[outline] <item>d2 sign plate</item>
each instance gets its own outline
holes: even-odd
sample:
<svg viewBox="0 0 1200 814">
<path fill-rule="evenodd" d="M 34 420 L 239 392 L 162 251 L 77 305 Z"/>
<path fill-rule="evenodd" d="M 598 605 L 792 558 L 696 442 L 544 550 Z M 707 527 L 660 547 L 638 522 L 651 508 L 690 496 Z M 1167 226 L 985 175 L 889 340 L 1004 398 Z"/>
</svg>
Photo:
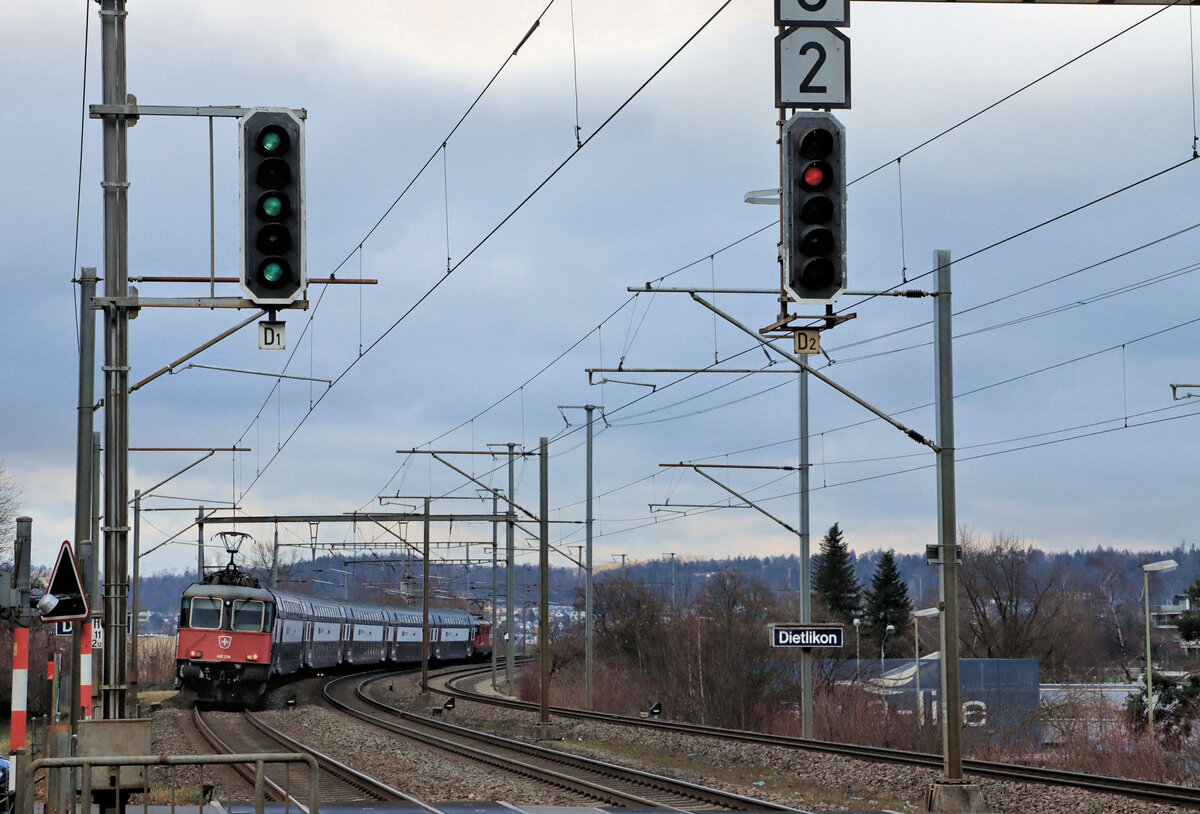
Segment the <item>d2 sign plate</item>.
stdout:
<svg viewBox="0 0 1200 814">
<path fill-rule="evenodd" d="M 807 107 L 816 108 L 843 109 L 850 107 L 850 40 L 839 31 L 829 26 L 795 26 L 776 37 L 775 72 L 776 76 L 775 107 Z"/>
</svg>

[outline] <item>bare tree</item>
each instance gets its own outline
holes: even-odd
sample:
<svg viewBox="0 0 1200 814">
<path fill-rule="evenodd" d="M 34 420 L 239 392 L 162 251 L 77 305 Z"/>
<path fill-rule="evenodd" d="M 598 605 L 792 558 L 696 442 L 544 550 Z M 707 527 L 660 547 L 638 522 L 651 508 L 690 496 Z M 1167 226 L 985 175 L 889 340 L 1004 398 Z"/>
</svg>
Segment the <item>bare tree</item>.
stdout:
<svg viewBox="0 0 1200 814">
<path fill-rule="evenodd" d="M 705 666 L 699 693 L 704 697 L 700 712 L 702 721 L 720 726 L 747 729 L 758 728 L 774 711 L 772 695 L 780 688 L 781 677 L 767 633 L 768 623 L 776 611 L 774 594 L 762 583 L 737 572 L 727 572 L 713 576 L 707 583 L 697 609 L 701 617 L 708 621 L 699 630 Z"/>
<path fill-rule="evenodd" d="M 644 673 L 662 659 L 662 643 L 667 639 L 665 607 L 644 583 L 621 579 L 601 581 L 595 585 L 594 607 L 597 641 L 609 656 L 625 660 Z"/>
<path fill-rule="evenodd" d="M 1044 669 L 1052 672 L 1073 667 L 1072 652 L 1081 652 L 1081 638 L 1096 628 L 1089 611 L 1090 598 L 1075 586 L 1063 564 L 1051 559 L 1028 543 L 1008 535 L 999 535 L 983 541 L 969 532 L 959 530 L 964 557 L 961 572 L 962 600 L 964 604 L 962 638 L 963 656 L 994 658 L 1037 658 Z"/>
<path fill-rule="evenodd" d="M 255 540 L 249 551 L 245 552 L 245 566 L 264 586 L 269 585 L 272 568 L 272 564 L 275 553 L 273 543 Z M 279 582 L 286 584 L 290 581 L 299 559 L 298 554 L 291 548 L 281 547 L 277 560 L 274 564 L 277 578 Z"/>
<path fill-rule="evenodd" d="M 15 535 L 15 519 L 19 510 L 19 499 L 22 491 L 13 480 L 5 466 L 0 462 L 0 564 L 11 564 L 13 553 L 13 546 Z"/>
<path fill-rule="evenodd" d="M 1141 586 L 1130 580 L 1122 558 L 1114 552 L 1101 552 L 1096 559 L 1103 575 L 1097 579 L 1096 594 L 1101 607 L 1098 616 L 1102 623 L 1103 644 L 1110 657 L 1115 657 L 1127 681 L 1134 681 L 1136 677 L 1131 667 L 1139 655 L 1137 647 L 1141 609 L 1138 600 L 1138 592 Z"/>
</svg>

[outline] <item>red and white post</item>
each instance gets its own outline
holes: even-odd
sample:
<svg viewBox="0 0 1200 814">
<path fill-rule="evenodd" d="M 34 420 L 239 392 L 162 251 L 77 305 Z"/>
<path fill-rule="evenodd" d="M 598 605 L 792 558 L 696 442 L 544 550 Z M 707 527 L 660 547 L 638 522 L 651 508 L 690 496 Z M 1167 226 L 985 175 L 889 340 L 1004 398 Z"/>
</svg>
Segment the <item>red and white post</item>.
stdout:
<svg viewBox="0 0 1200 814">
<path fill-rule="evenodd" d="M 9 782 L 10 790 L 14 790 L 21 767 L 17 767 L 16 752 L 26 748 L 26 733 L 28 677 L 29 627 L 17 626 L 14 630 L 14 639 L 12 668 L 10 749 L 12 761 L 9 774 Z"/>
<path fill-rule="evenodd" d="M 92 719 L 92 622 L 90 618 L 81 622 L 81 632 L 79 662 L 80 686 L 80 703 L 83 719 Z"/>
</svg>

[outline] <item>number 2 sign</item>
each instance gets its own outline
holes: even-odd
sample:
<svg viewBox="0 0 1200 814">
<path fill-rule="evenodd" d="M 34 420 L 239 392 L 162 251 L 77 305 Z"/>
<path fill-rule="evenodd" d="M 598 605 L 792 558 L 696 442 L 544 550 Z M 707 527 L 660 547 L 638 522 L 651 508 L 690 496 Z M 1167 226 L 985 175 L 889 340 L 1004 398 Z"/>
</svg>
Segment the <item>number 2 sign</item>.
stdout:
<svg viewBox="0 0 1200 814">
<path fill-rule="evenodd" d="M 776 37 L 775 77 L 776 81 L 775 107 L 850 108 L 850 43 L 847 37 L 832 27 L 822 26 L 795 26 Z"/>
</svg>

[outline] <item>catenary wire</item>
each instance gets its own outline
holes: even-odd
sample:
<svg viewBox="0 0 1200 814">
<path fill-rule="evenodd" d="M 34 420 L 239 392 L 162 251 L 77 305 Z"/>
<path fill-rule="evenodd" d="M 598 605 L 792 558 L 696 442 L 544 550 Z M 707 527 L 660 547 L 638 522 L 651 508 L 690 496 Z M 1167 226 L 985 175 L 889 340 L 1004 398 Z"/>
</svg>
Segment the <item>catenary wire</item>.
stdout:
<svg viewBox="0 0 1200 814">
<path fill-rule="evenodd" d="M 255 485 L 324 399 L 343 378 L 350 373 L 365 356 L 386 338 L 414 311 L 427 299 L 458 269 L 465 263 L 502 228 L 576 156 L 582 151 L 582 146 L 570 154 L 554 169 L 503 218 L 399 317 L 338 374 L 312 407 L 302 417 L 286 438 L 277 443 L 277 448 L 260 471 L 242 493 L 244 497 Z M 725 0 L 712 15 L 707 18 L 691 36 L 681 45 L 583 141 L 584 148 L 611 123 L 656 78 L 731 4 L 733 0 Z"/>
<path fill-rule="evenodd" d="M 74 282 L 78 261 L 78 251 L 81 219 L 82 183 L 84 156 L 85 129 L 88 118 L 88 110 L 86 97 L 88 62 L 88 45 L 91 9 L 89 0 L 84 0 L 85 18 L 82 65 L 79 147 L 76 193 L 73 253 L 71 279 Z M 73 283 L 72 290 L 75 314 L 79 312 L 79 305 L 76 288 Z M 78 320 L 72 319 L 76 331 L 77 347 L 81 349 Z"/>
<path fill-rule="evenodd" d="M 890 165 L 916 152 L 1036 85 L 1046 79 L 1145 23 L 1183 0 L 1173 0 L 1161 8 L 1109 37 L 1039 77 L 1031 81 L 955 124 L 947 128 L 872 170 L 848 183 L 852 184 L 871 176 Z"/>
</svg>

